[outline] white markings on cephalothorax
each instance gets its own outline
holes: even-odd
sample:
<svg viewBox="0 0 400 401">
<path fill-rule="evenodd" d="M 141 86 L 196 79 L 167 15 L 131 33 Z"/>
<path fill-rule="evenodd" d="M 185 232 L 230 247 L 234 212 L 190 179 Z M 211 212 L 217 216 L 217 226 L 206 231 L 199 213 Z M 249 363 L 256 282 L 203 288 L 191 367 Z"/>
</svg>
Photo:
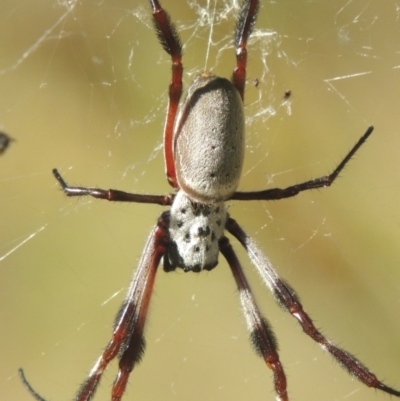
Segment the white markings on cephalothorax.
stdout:
<svg viewBox="0 0 400 401">
<path fill-rule="evenodd" d="M 209 270 L 217 265 L 219 249 L 218 241 L 223 236 L 227 215 L 226 210 L 223 202 L 208 204 L 197 203 L 192 201 L 182 190 L 176 196 L 170 212 L 170 226 L 169 230 L 172 242 L 169 253 L 170 262 L 173 267 L 180 267 L 187 271 L 192 270 L 197 272 L 203 270 Z"/>
</svg>

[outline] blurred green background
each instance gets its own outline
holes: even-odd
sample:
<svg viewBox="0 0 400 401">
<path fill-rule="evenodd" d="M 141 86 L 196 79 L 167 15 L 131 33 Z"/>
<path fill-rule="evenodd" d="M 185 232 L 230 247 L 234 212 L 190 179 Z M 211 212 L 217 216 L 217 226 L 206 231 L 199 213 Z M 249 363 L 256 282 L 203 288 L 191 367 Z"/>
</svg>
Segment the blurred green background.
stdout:
<svg viewBox="0 0 400 401">
<path fill-rule="evenodd" d="M 122 301 L 149 231 L 163 209 L 152 205 L 116 204 L 90 199 L 66 199 L 50 172 L 56 166 L 69 183 L 144 193 L 168 193 L 170 189 L 165 180 L 162 153 L 162 135 L 171 65 L 152 31 L 150 8 L 145 0 L 65 1 L 0 0 L 0 126 L 17 140 L 0 159 L 0 399 L 11 401 L 32 400 L 18 378 L 17 369 L 22 366 L 33 386 L 46 400 L 70 400 L 110 337 L 114 316 Z M 279 1 L 264 1 L 249 48 L 248 83 L 246 90 L 247 150 L 241 189 L 252 190 L 293 184 L 329 173 L 372 123 L 377 129 L 331 188 L 304 193 L 292 199 L 275 202 L 228 202 L 229 211 L 258 242 L 280 273 L 297 290 L 307 311 L 326 335 L 357 356 L 388 385 L 400 387 L 400 280 L 399 65 L 399 10 L 395 1 Z M 143 362 L 133 371 L 124 400 L 275 400 L 270 371 L 251 349 L 233 280 L 222 257 L 218 269 L 201 274 L 159 273 L 146 330 L 147 350 Z M 287 373 L 291 400 L 389 400 L 389 395 L 369 389 L 353 379 L 301 331 L 295 320 L 277 307 L 236 242 L 236 246 L 259 303 L 274 328 L 279 341 L 281 358 Z M 185 85 L 205 68 L 229 78 L 235 63 L 232 36 L 238 2 L 164 0 L 184 42 Z M 94 400 L 108 400 L 117 365 L 112 362 Z M 282 100 L 286 90 L 293 91 L 288 103 Z"/>
</svg>

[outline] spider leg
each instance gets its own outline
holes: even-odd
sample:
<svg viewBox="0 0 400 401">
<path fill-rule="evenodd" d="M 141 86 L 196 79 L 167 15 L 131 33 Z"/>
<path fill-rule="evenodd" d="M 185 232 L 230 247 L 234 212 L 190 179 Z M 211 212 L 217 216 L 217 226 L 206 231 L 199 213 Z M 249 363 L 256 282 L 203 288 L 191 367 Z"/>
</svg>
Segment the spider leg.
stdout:
<svg viewBox="0 0 400 401">
<path fill-rule="evenodd" d="M 379 389 L 387 393 L 400 397 L 400 391 L 394 389 L 385 385 L 365 366 L 355 357 L 346 351 L 336 346 L 322 334 L 315 326 L 313 322 L 303 308 L 293 289 L 279 277 L 268 258 L 262 252 L 255 243 L 242 229 L 234 219 L 228 218 L 226 225 L 227 230 L 235 237 L 236 237 L 247 251 L 252 262 L 258 271 L 261 277 L 274 295 L 276 300 L 282 308 L 296 318 L 305 333 L 315 341 L 320 344 L 323 349 L 330 353 L 335 360 L 353 376 L 369 387 Z"/>
<path fill-rule="evenodd" d="M 247 42 L 257 17 L 260 4 L 259 5 L 259 0 L 247 0 L 243 2 L 238 19 L 235 32 L 235 38 L 236 56 L 237 64 L 233 72 L 232 80 L 242 99 L 244 99 L 244 90 L 246 77 L 247 55 Z"/>
<path fill-rule="evenodd" d="M 21 368 L 19 368 L 18 371 L 20 378 L 22 382 L 25 386 L 30 394 L 38 401 L 47 401 L 37 393 L 26 378 L 24 370 Z"/>
<path fill-rule="evenodd" d="M 168 246 L 169 238 L 168 234 L 169 214 L 166 212 L 161 215 L 157 224 L 151 232 L 144 249 L 138 268 L 135 273 L 126 298 L 117 316 L 111 340 L 108 344 L 75 397 L 73 401 L 88 401 L 92 399 L 103 373 L 109 362 L 118 355 L 120 359 L 119 364 L 119 372 L 112 389 L 112 401 L 119 401 L 124 392 L 128 378 L 135 364 L 139 362 L 144 352 L 143 332 L 158 265 Z"/>
<path fill-rule="evenodd" d="M 156 272 L 161 258 L 166 252 L 169 245 L 169 236 L 168 232 L 169 220 L 169 212 L 164 212 L 151 232 L 144 249 L 138 268 L 135 273 L 126 298 L 117 316 L 111 340 L 90 372 L 89 376 L 81 386 L 73 401 L 90 401 L 93 397 L 105 370 L 110 361 L 119 355 L 119 372 L 112 389 L 112 401 L 119 401 L 124 393 L 127 381 L 134 365 L 140 361 L 143 355 L 145 346 L 143 334 L 146 318 L 154 284 Z M 20 369 L 21 379 L 33 397 L 39 401 L 46 401 L 31 386 Z"/>
<path fill-rule="evenodd" d="M 261 356 L 267 365 L 273 372 L 275 389 L 280 401 L 288 401 L 286 377 L 283 368 L 279 359 L 277 341 L 268 323 L 259 310 L 249 285 L 243 271 L 240 263 L 231 245 L 226 237 L 222 237 L 219 243 L 219 247 L 221 252 L 227 260 L 230 267 L 238 288 L 242 308 L 250 334 L 252 344 L 257 354 Z"/>
<path fill-rule="evenodd" d="M 182 56 L 182 45 L 178 34 L 175 27 L 171 21 L 167 12 L 163 9 L 158 0 L 150 0 L 150 4 L 152 8 L 154 26 L 156 30 L 157 36 L 164 50 L 171 56 L 172 64 L 172 76 L 169 88 L 169 100 L 167 116 L 164 131 L 164 149 L 165 167 L 168 181 L 173 188 L 178 188 L 175 170 L 173 152 L 173 133 L 176 116 L 182 91 L 182 77 L 183 73 Z"/>
<path fill-rule="evenodd" d="M 53 169 L 53 174 L 67 196 L 91 196 L 98 199 L 104 199 L 110 201 L 132 202 L 143 203 L 158 204 L 164 206 L 171 205 L 174 197 L 174 195 L 151 195 L 135 194 L 111 189 L 107 190 L 96 188 L 81 187 L 69 186 L 60 174 L 57 169 Z"/>
<path fill-rule="evenodd" d="M 235 192 L 231 198 L 237 200 L 276 200 L 295 196 L 302 191 L 324 187 L 330 186 L 334 181 L 346 165 L 371 134 L 374 128 L 371 125 L 336 168 L 330 175 L 324 176 L 285 188 L 274 188 L 266 190 L 250 192 Z"/>
</svg>

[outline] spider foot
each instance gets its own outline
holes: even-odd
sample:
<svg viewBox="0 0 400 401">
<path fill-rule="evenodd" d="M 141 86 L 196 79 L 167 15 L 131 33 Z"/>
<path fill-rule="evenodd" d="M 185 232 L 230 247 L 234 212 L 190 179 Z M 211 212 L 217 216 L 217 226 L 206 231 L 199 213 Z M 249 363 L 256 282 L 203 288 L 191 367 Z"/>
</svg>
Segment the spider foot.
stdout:
<svg viewBox="0 0 400 401">
<path fill-rule="evenodd" d="M 26 378 L 25 374 L 22 368 L 19 368 L 18 371 L 20 378 L 22 382 L 25 386 L 31 395 L 38 401 L 48 401 L 45 399 L 36 392 Z"/>
</svg>

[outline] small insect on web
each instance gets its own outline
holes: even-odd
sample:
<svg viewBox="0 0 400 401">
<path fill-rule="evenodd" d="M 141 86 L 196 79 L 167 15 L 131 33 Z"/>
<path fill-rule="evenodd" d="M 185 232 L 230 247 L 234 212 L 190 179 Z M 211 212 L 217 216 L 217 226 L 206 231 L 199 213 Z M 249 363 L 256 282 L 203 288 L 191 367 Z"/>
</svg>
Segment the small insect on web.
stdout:
<svg viewBox="0 0 400 401">
<path fill-rule="evenodd" d="M 16 141 L 7 134 L 3 132 L 0 132 L 0 155 L 2 155 L 8 148 L 11 142 Z"/>
<path fill-rule="evenodd" d="M 164 154 L 167 179 L 175 192 L 170 195 L 140 195 L 117 190 L 69 186 L 56 169 L 52 172 L 67 196 L 90 196 L 111 201 L 134 202 L 170 206 L 170 210 L 164 211 L 151 231 L 125 300 L 117 315 L 111 339 L 75 396 L 74 401 L 87 401 L 92 399 L 109 362 L 118 356 L 119 362 L 118 373 L 113 385 L 111 399 L 115 401 L 122 400 L 131 371 L 143 356 L 145 348 L 144 330 L 157 270 L 162 258 L 165 273 L 180 268 L 187 272 L 199 272 L 217 267 L 219 252 L 226 258 L 238 288 L 240 300 L 253 347 L 273 373 L 275 390 L 280 401 L 289 401 L 286 376 L 278 354 L 275 337 L 265 317 L 261 314 L 236 254 L 225 235 L 226 230 L 242 244 L 260 275 L 280 306 L 297 320 L 304 332 L 316 342 L 353 376 L 366 385 L 400 397 L 400 392 L 384 384 L 356 358 L 330 341 L 317 329 L 300 302 L 294 290 L 280 278 L 267 257 L 257 245 L 228 213 L 225 206 L 226 200 L 275 200 L 292 197 L 303 191 L 330 186 L 353 156 L 373 132 L 370 126 L 331 174 L 285 188 L 275 188 L 252 192 L 236 192 L 243 167 L 245 124 L 243 105 L 247 59 L 247 43 L 256 19 L 260 4 L 260 0 L 245 0 L 240 10 L 235 33 L 236 63 L 231 81 L 206 72 L 201 73 L 189 87 L 185 101 L 179 106 L 182 90 L 182 47 L 179 36 L 169 16 L 157 0 L 149 0 L 153 15 L 154 26 L 160 43 L 172 60 L 172 75 L 169 87 L 169 101 L 164 132 Z M 40 401 L 45 401 L 26 380 L 24 373 L 20 370 L 21 378 L 33 397 Z"/>
</svg>

